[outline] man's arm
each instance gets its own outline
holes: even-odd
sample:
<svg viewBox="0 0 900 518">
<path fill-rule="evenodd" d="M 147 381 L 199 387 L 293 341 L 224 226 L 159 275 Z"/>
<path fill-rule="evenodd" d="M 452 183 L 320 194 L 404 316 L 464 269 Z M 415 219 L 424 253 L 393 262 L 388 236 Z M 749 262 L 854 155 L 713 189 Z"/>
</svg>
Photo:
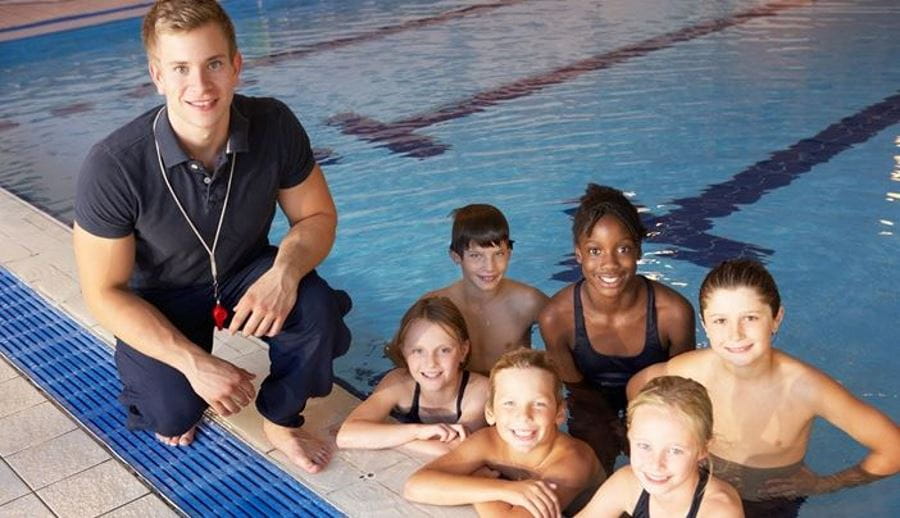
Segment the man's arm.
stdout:
<svg viewBox="0 0 900 518">
<path fill-rule="evenodd" d="M 93 235 L 83 229 L 76 223 L 73 232 L 74 249 L 82 292 L 91 312 L 105 328 L 137 350 L 178 370 L 186 376 L 192 387 L 216 412 L 226 416 L 237 412 L 255 398 L 255 391 L 251 381 L 254 375 L 223 360 L 216 358 L 189 340 L 154 307 L 130 291 L 127 286 L 135 261 L 135 243 L 133 234 L 120 238 L 104 238 Z"/>
<path fill-rule="evenodd" d="M 280 244 L 273 266 L 251 285 L 234 308 L 234 314 L 229 330 L 231 334 L 241 330 L 245 335 L 264 336 L 275 336 L 280 332 L 285 319 L 295 304 L 298 286 L 302 278 L 315 268 L 328 254 L 334 242 L 337 220 L 337 212 L 322 171 L 316 164 L 307 178 L 297 185 L 280 191 L 278 201 L 290 224 L 290 229 Z"/>
</svg>

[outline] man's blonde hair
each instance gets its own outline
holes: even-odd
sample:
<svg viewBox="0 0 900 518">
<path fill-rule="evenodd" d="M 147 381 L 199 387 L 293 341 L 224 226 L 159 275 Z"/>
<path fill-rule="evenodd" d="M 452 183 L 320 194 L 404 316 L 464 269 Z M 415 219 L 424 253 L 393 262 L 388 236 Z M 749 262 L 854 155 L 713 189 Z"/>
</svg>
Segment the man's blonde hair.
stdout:
<svg viewBox="0 0 900 518">
<path fill-rule="evenodd" d="M 522 369 L 529 368 L 535 368 L 548 372 L 554 380 L 554 392 L 558 405 L 563 399 L 563 385 L 555 366 L 545 351 L 534 350 L 522 347 L 506 353 L 500 357 L 490 372 L 490 392 L 486 404 L 487 408 L 492 411 L 496 388 L 496 378 L 498 373 L 507 369 L 518 368 Z"/>
<path fill-rule="evenodd" d="M 686 420 L 701 447 L 705 448 L 713 437 L 713 415 L 712 404 L 705 387 L 694 380 L 678 376 L 662 376 L 653 379 L 629 402 L 627 412 L 627 425 L 630 429 L 635 411 L 640 407 L 650 405 L 674 410 Z"/>
<path fill-rule="evenodd" d="M 144 17 L 142 27 L 142 40 L 146 51 L 151 58 L 155 51 L 158 35 L 162 33 L 184 32 L 196 29 L 209 23 L 214 23 L 221 28 L 229 46 L 229 60 L 237 54 L 237 46 L 234 26 L 227 14 L 216 0 L 157 0 Z"/>
</svg>

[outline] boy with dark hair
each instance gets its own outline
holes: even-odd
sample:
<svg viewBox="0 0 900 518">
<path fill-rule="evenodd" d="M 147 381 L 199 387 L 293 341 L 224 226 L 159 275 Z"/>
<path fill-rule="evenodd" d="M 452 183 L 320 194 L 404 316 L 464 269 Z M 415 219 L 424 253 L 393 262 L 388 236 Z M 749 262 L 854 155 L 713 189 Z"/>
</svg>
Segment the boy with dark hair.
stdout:
<svg viewBox="0 0 900 518">
<path fill-rule="evenodd" d="M 486 375 L 501 354 L 518 347 L 531 347 L 531 328 L 549 298 L 539 290 L 520 282 L 505 278 L 513 244 L 509 236 L 509 226 L 502 212 L 491 204 L 472 204 L 453 210 L 454 220 L 449 254 L 452 260 L 461 267 L 462 278 L 450 285 L 424 295 L 449 297 L 463 314 L 469 329 L 471 344 L 470 370 Z"/>
</svg>

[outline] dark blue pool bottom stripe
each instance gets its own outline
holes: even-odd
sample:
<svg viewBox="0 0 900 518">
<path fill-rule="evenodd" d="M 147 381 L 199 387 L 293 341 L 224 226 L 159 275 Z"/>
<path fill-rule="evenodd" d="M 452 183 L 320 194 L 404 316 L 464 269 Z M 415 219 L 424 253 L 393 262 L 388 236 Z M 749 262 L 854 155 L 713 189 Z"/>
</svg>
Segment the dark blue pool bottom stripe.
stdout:
<svg viewBox="0 0 900 518">
<path fill-rule="evenodd" d="M 447 105 L 438 107 L 429 112 L 393 122 L 385 123 L 354 113 L 343 113 L 330 117 L 326 123 L 338 127 L 344 134 L 353 135 L 405 156 L 423 159 L 444 153 L 450 147 L 429 136 L 413 133 L 417 130 L 439 123 L 468 116 L 500 103 L 531 95 L 549 87 L 570 81 L 586 73 L 602 70 L 633 59 L 742 24 L 761 17 L 772 16 L 783 10 L 802 6 L 791 2 L 774 2 L 721 18 L 710 20 L 657 36 L 605 53 L 595 55 L 541 74 L 525 78 Z"/>
<path fill-rule="evenodd" d="M 666 204 L 681 207 L 664 215 L 645 218 L 644 222 L 651 234 L 647 241 L 677 245 L 670 258 L 688 261 L 703 267 L 711 267 L 724 260 L 740 257 L 750 257 L 762 260 L 775 252 L 771 249 L 712 235 L 706 232 L 714 227 L 713 220 L 726 217 L 740 210 L 741 205 L 752 205 L 768 193 L 788 185 L 817 166 L 828 161 L 842 152 L 867 141 L 882 131 L 900 122 L 900 91 L 833 124 L 811 137 L 802 139 L 787 148 L 773 152 L 768 159 L 757 162 L 726 181 L 708 186 L 699 196 L 672 200 Z M 552 279 L 569 282 L 579 279 L 581 275 L 580 268 L 571 256 L 559 263 L 569 268 L 553 275 Z M 564 211 L 572 215 L 577 209 L 571 208 Z"/>
<path fill-rule="evenodd" d="M 215 423 L 205 418 L 198 429 L 198 438 L 191 447 L 173 448 L 158 443 L 151 432 L 126 430 L 124 410 L 116 399 L 121 387 L 114 365 L 112 350 L 61 312 L 50 306 L 4 269 L 0 268 L 0 351 L 147 480 L 163 495 L 190 516 L 343 516 L 339 511 Z"/>
<path fill-rule="evenodd" d="M 0 33 L 9 32 L 50 25 L 70 21 L 101 16 L 138 9 L 145 9 L 153 5 L 153 2 L 143 2 L 119 7 L 84 13 L 59 17 L 0 29 Z M 143 15 L 142 11 L 134 16 Z"/>
</svg>

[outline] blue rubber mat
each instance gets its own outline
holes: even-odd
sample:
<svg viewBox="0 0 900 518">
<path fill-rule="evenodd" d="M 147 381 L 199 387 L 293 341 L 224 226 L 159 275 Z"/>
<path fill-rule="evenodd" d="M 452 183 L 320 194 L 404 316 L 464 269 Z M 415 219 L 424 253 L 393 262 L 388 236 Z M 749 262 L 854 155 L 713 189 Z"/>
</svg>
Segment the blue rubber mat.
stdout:
<svg viewBox="0 0 900 518">
<path fill-rule="evenodd" d="M 113 351 L 61 312 L 49 305 L 4 269 L 0 268 L 0 351 L 106 444 L 168 499 L 189 516 L 343 516 L 339 511 L 214 422 L 204 418 L 199 427 L 197 440 L 188 448 L 173 448 L 160 444 L 150 432 L 125 429 L 125 411 L 116 399 L 122 387 L 114 366 Z"/>
</svg>

